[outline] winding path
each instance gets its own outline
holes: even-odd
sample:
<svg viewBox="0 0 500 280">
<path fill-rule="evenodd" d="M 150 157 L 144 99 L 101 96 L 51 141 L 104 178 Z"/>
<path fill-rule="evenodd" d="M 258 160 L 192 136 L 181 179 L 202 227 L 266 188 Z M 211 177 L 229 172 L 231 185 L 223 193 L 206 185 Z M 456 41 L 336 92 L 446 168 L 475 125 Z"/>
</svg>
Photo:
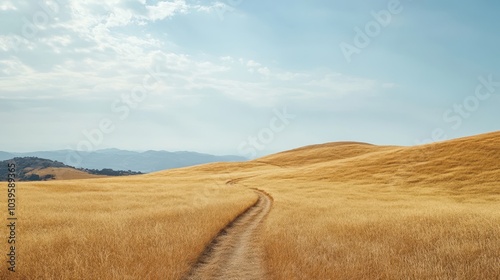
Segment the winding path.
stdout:
<svg viewBox="0 0 500 280">
<path fill-rule="evenodd" d="M 259 197 L 256 203 L 240 215 L 223 229 L 219 233 L 206 248 L 185 278 L 185 280 L 196 280 L 201 279 L 205 280 L 218 279 L 243 279 L 247 280 L 256 279 L 266 279 L 266 273 L 262 258 L 262 253 L 258 238 L 260 226 L 271 209 L 272 203 L 272 198 L 264 192 L 256 190 Z"/>
</svg>

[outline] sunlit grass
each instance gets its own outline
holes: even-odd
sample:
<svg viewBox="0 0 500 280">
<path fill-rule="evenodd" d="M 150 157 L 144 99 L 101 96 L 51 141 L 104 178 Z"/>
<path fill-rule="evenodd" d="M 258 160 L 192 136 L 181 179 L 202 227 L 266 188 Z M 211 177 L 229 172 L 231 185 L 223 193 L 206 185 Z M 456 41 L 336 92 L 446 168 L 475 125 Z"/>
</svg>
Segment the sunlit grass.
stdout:
<svg viewBox="0 0 500 280">
<path fill-rule="evenodd" d="M 226 224 L 257 200 L 257 196 L 249 190 L 217 186 L 214 180 L 199 180 L 191 181 L 185 177 L 181 183 L 163 176 L 138 176 L 129 178 L 73 181 L 57 181 L 38 183 L 23 183 L 18 185 L 18 255 L 17 272 L 13 274 L 7 271 L 6 263 L 2 262 L 1 279 L 177 279 L 186 272 L 213 236 Z M 2 228 L 3 236 L 7 233 Z"/>
<path fill-rule="evenodd" d="M 416 147 L 383 147 L 352 143 L 319 145 L 279 154 L 244 163 L 217 163 L 132 177 L 19 184 L 19 278 L 34 279 L 80 279 L 82 274 L 88 279 L 178 279 L 188 270 L 208 242 L 223 226 L 256 201 L 257 196 L 250 188 L 265 190 L 274 198 L 273 208 L 265 221 L 260 239 L 264 250 L 266 267 L 271 279 L 497 279 L 500 273 L 500 137 L 499 132 L 475 137 Z M 0 277 L 9 277 L 4 263 Z M 0 206 L 5 209 L 5 200 Z"/>
</svg>

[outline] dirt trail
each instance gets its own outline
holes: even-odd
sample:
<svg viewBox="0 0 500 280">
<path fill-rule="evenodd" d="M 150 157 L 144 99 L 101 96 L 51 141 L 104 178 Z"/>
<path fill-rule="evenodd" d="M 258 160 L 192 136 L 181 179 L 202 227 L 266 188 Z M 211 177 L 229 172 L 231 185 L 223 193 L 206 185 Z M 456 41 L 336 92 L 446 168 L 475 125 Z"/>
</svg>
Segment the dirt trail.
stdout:
<svg viewBox="0 0 500 280">
<path fill-rule="evenodd" d="M 211 242 L 207 247 L 189 273 L 184 279 L 188 280 L 201 279 L 205 280 L 218 279 L 243 279 L 247 280 L 256 279 L 267 279 L 264 265 L 262 262 L 262 254 L 261 247 L 258 240 L 258 233 L 261 223 L 270 211 L 272 204 L 272 198 L 267 194 L 261 191 L 256 191 L 259 196 L 258 201 L 224 228 L 219 233 Z"/>
</svg>

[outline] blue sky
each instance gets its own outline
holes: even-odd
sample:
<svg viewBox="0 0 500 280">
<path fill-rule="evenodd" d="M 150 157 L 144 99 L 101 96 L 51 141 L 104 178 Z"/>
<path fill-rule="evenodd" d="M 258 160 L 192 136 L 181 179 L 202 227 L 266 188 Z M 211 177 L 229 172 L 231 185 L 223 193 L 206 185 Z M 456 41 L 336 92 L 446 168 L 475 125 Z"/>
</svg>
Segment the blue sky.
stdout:
<svg viewBox="0 0 500 280">
<path fill-rule="evenodd" d="M 0 151 L 23 151 L 68 149 L 95 150 L 113 147 L 134 150 L 189 150 L 217 154 L 236 154 L 253 157 L 310 144 L 348 140 L 379 144 L 412 145 L 499 130 L 500 108 L 500 19 L 500 3 L 492 0 L 479 2 L 390 0 L 386 1 L 284 1 L 240 0 L 200 1 L 181 0 L 159 1 L 140 0 L 86 1 L 23 1 L 3 0 L 0 4 Z"/>
</svg>

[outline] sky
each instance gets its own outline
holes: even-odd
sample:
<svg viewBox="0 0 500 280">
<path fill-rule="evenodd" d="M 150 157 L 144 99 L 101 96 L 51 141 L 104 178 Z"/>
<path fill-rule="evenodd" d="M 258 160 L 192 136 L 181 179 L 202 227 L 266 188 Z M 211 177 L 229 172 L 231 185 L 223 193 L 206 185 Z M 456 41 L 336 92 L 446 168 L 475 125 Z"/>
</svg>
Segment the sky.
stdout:
<svg viewBox="0 0 500 280">
<path fill-rule="evenodd" d="M 477 1 L 386 0 L 362 1 L 313 0 L 309 1 L 220 0 L 212 1 L 171 0 L 167 1 L 139 0 L 33 1 L 1 0 L 0 8 L 0 150 L 12 152 L 70 149 L 85 151 L 114 148 L 142 151 L 148 150 L 193 151 L 220 155 L 231 154 L 252 158 L 311 144 L 339 141 L 357 141 L 383 145 L 414 145 L 500 130 L 500 19 L 500 2 L 491 0 Z"/>
</svg>

